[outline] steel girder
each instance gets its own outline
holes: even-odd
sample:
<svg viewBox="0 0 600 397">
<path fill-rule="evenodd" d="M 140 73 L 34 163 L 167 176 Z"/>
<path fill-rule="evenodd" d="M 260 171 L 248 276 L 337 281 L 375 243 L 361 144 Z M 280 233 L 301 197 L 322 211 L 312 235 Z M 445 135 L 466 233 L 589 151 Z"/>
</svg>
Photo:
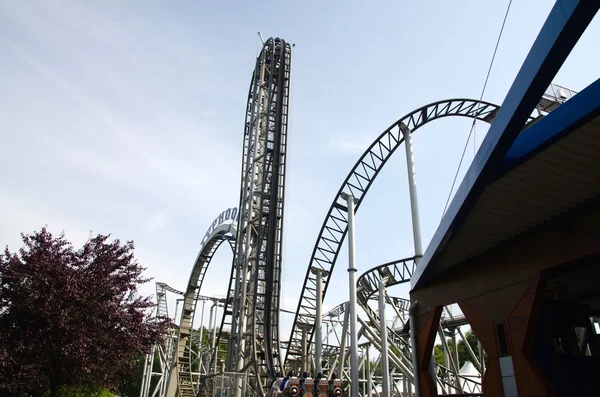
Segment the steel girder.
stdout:
<svg viewBox="0 0 600 397">
<path fill-rule="evenodd" d="M 157 294 L 159 290 L 159 287 L 161 291 L 166 291 L 171 292 L 178 295 L 182 295 L 182 297 L 185 293 L 171 287 L 167 284 L 163 282 L 156 282 Z"/>
<path fill-rule="evenodd" d="M 177 336 L 174 333 L 173 327 L 169 327 L 164 338 L 165 341 L 164 346 L 158 345 L 154 345 L 150 354 L 145 355 L 144 367 L 144 371 L 140 393 L 141 397 L 164 397 L 166 392 L 168 380 L 172 367 L 174 356 Z M 166 295 L 167 291 L 180 295 L 185 294 L 177 290 L 162 282 L 155 282 L 157 304 L 155 317 L 157 320 L 163 318 L 169 318 Z M 156 357 L 158 360 L 160 372 L 154 372 L 154 364 Z M 158 377 L 158 382 L 154 385 L 154 389 L 151 391 L 152 377 Z"/>
<path fill-rule="evenodd" d="M 416 267 L 416 261 L 419 257 L 409 257 L 377 266 L 362 274 L 357 281 L 357 295 L 359 302 L 366 304 L 366 303 L 374 294 L 378 292 L 380 279 L 386 279 L 385 285 L 387 287 L 404 283 L 409 281 Z"/>
<path fill-rule="evenodd" d="M 227 370 L 240 372 L 248 368 L 257 375 L 258 383 L 257 387 L 261 390 L 261 378 L 267 377 L 280 367 L 279 318 L 281 275 L 285 170 L 287 151 L 287 133 L 291 63 L 291 46 L 283 40 L 269 38 L 257 59 L 250 86 L 246 115 L 238 225 L 232 271 L 232 280 L 229 288 L 221 329 L 231 328 L 226 366 Z"/>
<path fill-rule="evenodd" d="M 384 279 L 387 287 L 409 282 L 416 266 L 415 260 L 419 257 L 409 257 L 377 266 L 364 273 L 357 281 L 358 291 L 358 302 L 369 318 L 368 322 L 358 319 L 365 328 L 365 337 L 377 347 L 381 342 L 379 337 L 381 334 L 379 314 L 368 305 L 369 300 L 373 298 L 378 292 L 379 281 Z M 398 349 L 399 355 L 389 350 L 390 362 L 397 368 L 412 382 L 413 378 L 413 373 L 411 353 L 411 346 L 408 339 L 408 335 L 399 333 L 387 326 L 388 343 Z M 460 392 L 476 393 L 481 391 L 481 382 L 462 375 L 456 373 L 444 366 L 437 365 L 437 381 L 440 385 L 449 386 Z M 398 312 L 408 312 L 410 301 L 402 298 L 389 296 L 386 292 L 385 300 L 390 304 L 394 305 Z M 464 323 L 464 317 L 452 319 L 456 324 Z M 440 330 L 453 323 L 441 321 Z"/>
<path fill-rule="evenodd" d="M 342 193 L 351 194 L 356 198 L 356 212 L 376 177 L 392 155 L 404 140 L 403 131 L 414 133 L 417 129 L 434 120 L 450 116 L 456 116 L 472 118 L 490 123 L 494 118 L 498 110 L 498 106 L 490 103 L 471 99 L 451 99 L 432 103 L 415 110 L 400 119 L 383 132 L 365 151 L 347 176 L 335 197 L 324 221 L 311 256 L 300 297 L 286 355 L 286 361 L 297 361 L 301 358 L 302 335 L 301 326 L 310 326 L 310 340 L 314 332 L 316 304 L 316 276 L 310 271 L 313 266 L 324 270 L 329 273 L 323 276 L 323 296 L 325 296 L 334 266 L 347 232 L 348 221 L 345 200 L 341 197 Z"/>
<path fill-rule="evenodd" d="M 177 387 L 180 397 L 192 396 L 196 396 L 197 392 L 196 387 L 197 383 L 194 378 L 192 368 L 192 364 L 194 360 L 192 353 L 192 330 L 196 306 L 204 277 L 214 254 L 221 244 L 226 241 L 232 246 L 232 241 L 236 233 L 235 225 L 226 223 L 216 227 L 212 226 L 208 229 L 213 231 L 209 234 L 201 248 L 193 267 L 184 296 L 180 324 L 176 359 Z M 169 390 L 173 389 L 170 385 Z M 174 381 L 171 378 L 169 382 Z"/>
</svg>

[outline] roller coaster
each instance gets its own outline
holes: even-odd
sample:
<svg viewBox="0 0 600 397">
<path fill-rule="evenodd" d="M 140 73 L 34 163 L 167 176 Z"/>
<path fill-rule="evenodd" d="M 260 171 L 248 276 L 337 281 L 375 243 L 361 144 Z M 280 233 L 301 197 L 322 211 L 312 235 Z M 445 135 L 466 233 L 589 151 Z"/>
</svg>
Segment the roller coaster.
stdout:
<svg viewBox="0 0 600 397">
<path fill-rule="evenodd" d="M 171 317 L 176 320 L 163 345 L 157 345 L 146 357 L 140 397 L 149 397 L 302 395 L 307 396 L 339 396 L 348 392 L 351 381 L 348 356 L 352 350 L 358 353 L 358 395 L 374 395 L 383 382 L 390 382 L 393 395 L 412 396 L 415 381 L 409 320 L 410 300 L 389 295 L 386 289 L 409 281 L 421 256 L 419 227 L 414 227 L 415 253 L 405 258 L 376 266 L 360 276 L 357 281 L 357 301 L 361 311 L 358 315 L 358 346 L 348 343 L 350 303 L 343 302 L 327 313 L 321 313 L 321 301 L 325 298 L 339 254 L 349 229 L 348 196 L 354 199 L 354 212 L 358 211 L 374 181 L 393 154 L 404 144 L 407 156 L 410 184 L 414 186 L 411 135 L 429 122 L 448 117 L 461 117 L 488 123 L 493 121 L 499 109 L 497 105 L 479 100 L 462 98 L 437 101 L 409 112 L 376 137 L 348 173 L 332 200 L 310 256 L 289 339 L 282 341 L 280 333 L 281 283 L 285 186 L 292 45 L 279 38 L 268 38 L 257 58 L 250 85 L 245 119 L 239 202 L 238 207 L 227 209 L 216 217 L 204 236 L 186 288 L 181 291 L 160 282 L 156 284 L 157 317 Z M 484 352 L 469 343 L 464 333 L 465 318 L 450 308 L 446 308 L 438 329 L 445 359 L 432 367 L 439 390 L 449 394 L 480 395 L 482 378 L 485 371 Z M 200 295 L 205 274 L 216 251 L 224 242 L 231 248 L 233 256 L 226 298 L 217 298 Z M 203 321 L 205 302 L 212 302 L 208 327 L 193 328 L 198 302 L 202 302 L 201 325 Z M 466 347 L 472 371 L 465 371 L 460 365 L 456 346 L 462 340 Z M 173 316 L 167 310 L 167 293 L 176 295 L 177 306 Z M 418 222 L 418 207 L 413 200 L 411 207 L 414 222 Z M 223 315 L 217 327 L 217 311 L 220 307 Z M 393 312 L 392 321 L 387 321 L 385 314 Z M 533 114 L 528 123 L 537 121 Z"/>
</svg>

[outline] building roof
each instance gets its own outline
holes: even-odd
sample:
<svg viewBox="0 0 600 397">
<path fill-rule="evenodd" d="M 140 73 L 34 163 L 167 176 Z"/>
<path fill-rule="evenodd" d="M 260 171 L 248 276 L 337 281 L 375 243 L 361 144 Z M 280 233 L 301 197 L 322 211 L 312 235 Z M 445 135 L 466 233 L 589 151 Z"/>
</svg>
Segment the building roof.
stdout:
<svg viewBox="0 0 600 397">
<path fill-rule="evenodd" d="M 411 280 L 413 289 L 417 288 L 433 276 L 505 241 L 597 195 L 599 191 L 600 169 L 597 163 L 600 156 L 600 80 L 594 83 L 548 115 L 522 132 L 525 123 L 571 50 L 600 7 L 600 2 L 594 1 L 559 0 L 551 12 L 504 101 L 488 133 Z"/>
<path fill-rule="evenodd" d="M 438 273 L 477 255 L 529 230 L 596 197 L 600 192 L 600 79 L 590 87 L 521 134 L 504 159 L 497 178 L 486 186 L 460 226 L 456 227 L 452 241 L 438 258 L 435 273 Z"/>
</svg>

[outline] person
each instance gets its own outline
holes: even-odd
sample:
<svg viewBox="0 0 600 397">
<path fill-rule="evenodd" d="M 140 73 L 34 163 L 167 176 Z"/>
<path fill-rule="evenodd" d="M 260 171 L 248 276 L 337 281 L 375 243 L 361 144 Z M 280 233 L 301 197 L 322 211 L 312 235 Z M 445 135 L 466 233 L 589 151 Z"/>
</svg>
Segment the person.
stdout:
<svg viewBox="0 0 600 397">
<path fill-rule="evenodd" d="M 271 382 L 270 386 L 271 390 L 273 388 L 273 384 L 277 381 L 277 379 L 281 377 L 283 375 L 279 372 L 278 371 L 275 375 L 275 376 L 272 382 Z"/>
<path fill-rule="evenodd" d="M 287 375 L 282 381 L 281 386 L 280 384 L 280 389 L 282 392 L 285 388 L 286 384 L 293 375 L 293 373 L 291 370 Z"/>
<path fill-rule="evenodd" d="M 314 386 L 315 390 L 318 390 L 319 382 L 319 381 L 323 376 L 323 375 L 320 371 L 315 378 L 314 381 Z"/>
</svg>

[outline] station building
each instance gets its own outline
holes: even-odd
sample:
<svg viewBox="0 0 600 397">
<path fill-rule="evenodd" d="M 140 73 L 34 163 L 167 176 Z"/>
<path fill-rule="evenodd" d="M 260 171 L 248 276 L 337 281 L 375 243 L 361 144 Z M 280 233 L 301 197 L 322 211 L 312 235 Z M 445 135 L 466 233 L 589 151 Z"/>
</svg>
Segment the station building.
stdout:
<svg viewBox="0 0 600 397">
<path fill-rule="evenodd" d="M 487 354 L 487 368 L 483 381 L 484 396 L 600 396 L 600 243 L 600 78 L 577 94 L 551 84 L 558 70 L 600 7 L 600 1 L 558 0 L 555 5 L 506 97 L 455 197 L 419 264 L 411 282 L 411 300 L 415 308 L 413 320 L 417 352 L 419 394 L 424 397 L 438 394 L 431 372 L 432 353 L 443 305 L 458 304 Z M 545 93 L 549 98 L 548 105 L 557 107 L 536 122 L 525 124 Z"/>
</svg>

